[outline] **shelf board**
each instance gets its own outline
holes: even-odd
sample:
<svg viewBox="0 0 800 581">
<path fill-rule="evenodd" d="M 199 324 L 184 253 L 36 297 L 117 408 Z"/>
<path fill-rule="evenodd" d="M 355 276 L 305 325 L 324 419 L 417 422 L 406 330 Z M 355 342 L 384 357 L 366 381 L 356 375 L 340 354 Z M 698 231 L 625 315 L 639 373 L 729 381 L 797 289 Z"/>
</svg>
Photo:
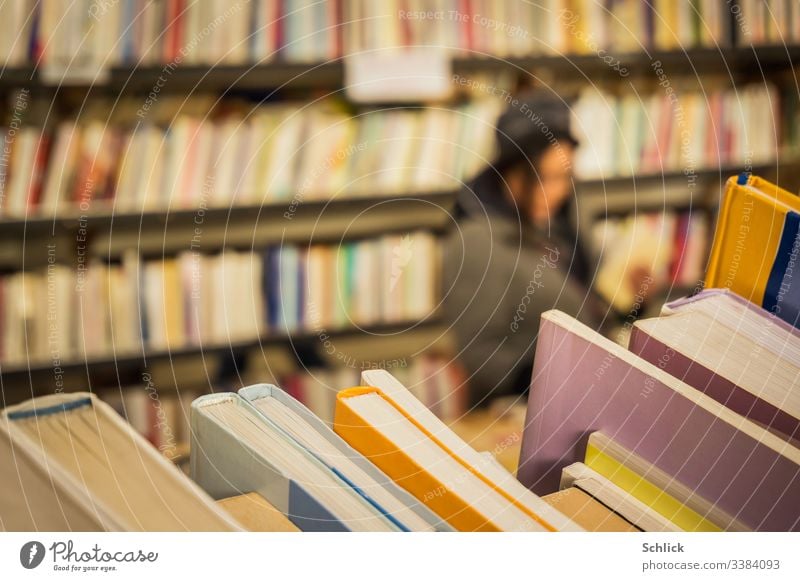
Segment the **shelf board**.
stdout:
<svg viewBox="0 0 800 581">
<path fill-rule="evenodd" d="M 0 88 L 28 87 L 42 85 L 34 67 L 23 67 L 21 68 L 3 68 L 0 72 Z"/>
<path fill-rule="evenodd" d="M 650 172 L 625 175 L 614 175 L 602 178 L 592 178 L 576 180 L 576 185 L 591 190 L 616 188 L 627 185 L 636 186 L 637 184 L 652 185 L 662 182 L 667 183 L 680 179 L 687 180 L 688 176 L 681 170 L 667 170 L 663 172 Z M 738 175 L 744 168 L 743 164 L 737 165 L 726 165 L 715 168 L 699 168 L 694 170 L 693 174 L 697 180 L 704 181 L 719 179 L 722 184 L 732 175 Z M 768 163 L 762 163 L 751 167 L 750 172 L 757 173 L 786 164 L 797 163 L 788 160 Z"/>
<path fill-rule="evenodd" d="M 261 64 L 235 65 L 181 65 L 168 69 L 165 65 L 140 67 L 120 66 L 111 68 L 108 82 L 101 85 L 116 94 L 123 92 L 150 92 L 161 75 L 166 79 L 162 90 L 215 90 L 341 88 L 344 82 L 344 69 L 343 58 L 329 61 L 305 63 L 274 62 Z M 672 51 L 644 51 L 633 53 L 608 54 L 619 60 L 620 65 L 635 75 L 651 71 L 653 61 L 659 61 L 670 74 L 687 74 L 712 71 L 755 72 L 760 69 L 771 70 L 792 67 L 800 58 L 800 45 L 721 48 L 696 48 Z M 618 75 L 616 71 L 596 55 L 577 54 L 573 55 L 536 55 L 521 57 L 454 57 L 453 71 L 460 74 L 480 71 L 507 70 L 529 71 L 538 69 L 549 70 L 578 77 L 608 73 Z M 33 66 L 3 70 L 0 74 L 0 88 L 27 87 L 55 90 L 59 87 L 45 85 Z M 66 83 L 62 86 L 90 86 L 86 84 L 70 85 Z"/>
<path fill-rule="evenodd" d="M 800 60 L 800 45 L 786 46 L 770 46 L 723 48 L 698 48 L 670 51 L 648 51 L 614 54 L 612 50 L 606 53 L 619 61 L 619 66 L 625 68 L 632 74 L 653 73 L 653 62 L 660 61 L 663 69 L 670 74 L 677 75 L 714 71 L 754 72 L 756 67 L 772 70 L 791 67 Z M 595 54 L 578 54 L 574 55 L 545 55 L 504 59 L 495 58 L 454 60 L 455 72 L 464 72 L 497 69 L 515 69 L 521 71 L 544 69 L 579 77 L 607 73 L 616 76 L 620 74 Z"/>
<path fill-rule="evenodd" d="M 316 63 L 275 63 L 229 66 L 178 66 L 169 70 L 163 66 L 133 68 L 129 67 L 113 67 L 108 85 L 121 92 L 131 91 L 136 92 L 152 90 L 159 78 L 166 79 L 164 86 L 169 90 L 184 90 L 225 89 L 229 88 L 244 89 L 306 89 L 318 87 L 330 88 L 340 86 L 344 77 L 344 66 L 341 60 Z"/>
<path fill-rule="evenodd" d="M 185 251 L 212 253 L 224 249 L 248 250 L 282 244 L 332 243 L 420 229 L 441 232 L 450 222 L 457 194 L 452 191 L 385 196 L 354 197 L 332 200 L 310 200 L 301 202 L 292 210 L 290 200 L 277 204 L 155 211 L 151 210 L 141 213 L 123 213 L 95 207 L 83 216 L 70 212 L 53 217 L 35 216 L 26 219 L 0 220 L 0 241 L 2 245 L 0 268 L 16 269 L 23 263 L 35 268 L 47 254 L 44 244 L 56 245 L 70 256 L 69 248 L 76 248 L 79 235 L 87 241 L 88 256 L 110 260 L 121 257 L 125 251 L 134 248 L 144 257 L 172 255 Z"/>
<path fill-rule="evenodd" d="M 305 330 L 287 334 L 271 333 L 258 338 L 222 344 L 194 345 L 162 350 L 148 350 L 131 353 L 121 353 L 114 356 L 101 356 L 78 360 L 62 361 L 58 366 L 63 373 L 85 371 L 88 375 L 99 370 L 147 369 L 148 365 L 196 357 L 211 357 L 242 354 L 252 349 L 278 345 L 295 345 L 312 348 L 323 343 L 319 335 L 324 332 L 325 338 L 353 338 L 367 335 L 373 340 L 420 332 L 426 332 L 443 324 L 437 317 L 419 321 L 409 321 L 371 325 L 363 328 L 351 327 L 316 332 Z M 37 376 L 45 374 L 53 375 L 55 367 L 52 362 L 31 362 L 30 365 L 18 364 L 8 365 L 0 364 L 0 376 L 6 389 L 5 383 L 17 384 L 31 376 Z"/>
</svg>

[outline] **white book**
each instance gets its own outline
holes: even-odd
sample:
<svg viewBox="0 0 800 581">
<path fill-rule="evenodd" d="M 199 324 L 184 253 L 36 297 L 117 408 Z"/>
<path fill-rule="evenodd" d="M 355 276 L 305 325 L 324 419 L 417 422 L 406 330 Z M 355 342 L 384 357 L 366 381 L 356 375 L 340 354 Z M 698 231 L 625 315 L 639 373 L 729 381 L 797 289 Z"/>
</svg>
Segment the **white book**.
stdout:
<svg viewBox="0 0 800 581">
<path fill-rule="evenodd" d="M 575 487 L 582 490 L 642 530 L 650 532 L 682 532 L 679 527 L 599 474 L 582 463 L 576 463 L 563 468 L 560 489 Z"/>
<path fill-rule="evenodd" d="M 221 509 L 194 483 L 159 453 L 109 406 L 89 393 L 46 395 L 5 409 L 0 416 L 0 464 L 16 468 L 0 472 L 0 519 L 5 530 L 22 531 L 58 530 L 83 531 L 207 531 L 241 530 L 240 525 Z"/>
</svg>

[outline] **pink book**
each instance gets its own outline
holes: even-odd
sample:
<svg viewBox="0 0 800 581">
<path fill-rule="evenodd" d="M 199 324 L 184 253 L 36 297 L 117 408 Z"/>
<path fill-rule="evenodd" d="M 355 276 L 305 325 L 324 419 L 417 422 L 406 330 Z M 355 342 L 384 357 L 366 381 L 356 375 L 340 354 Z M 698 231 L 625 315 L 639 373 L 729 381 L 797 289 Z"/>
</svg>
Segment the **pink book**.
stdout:
<svg viewBox="0 0 800 581">
<path fill-rule="evenodd" d="M 753 530 L 794 531 L 800 528 L 800 449 L 734 412 L 558 310 L 543 314 L 537 345 L 518 475 L 521 482 L 539 495 L 557 491 L 562 468 L 584 459 L 587 438 L 592 432 L 601 431 L 616 442 L 668 474 L 706 500 Z"/>
</svg>

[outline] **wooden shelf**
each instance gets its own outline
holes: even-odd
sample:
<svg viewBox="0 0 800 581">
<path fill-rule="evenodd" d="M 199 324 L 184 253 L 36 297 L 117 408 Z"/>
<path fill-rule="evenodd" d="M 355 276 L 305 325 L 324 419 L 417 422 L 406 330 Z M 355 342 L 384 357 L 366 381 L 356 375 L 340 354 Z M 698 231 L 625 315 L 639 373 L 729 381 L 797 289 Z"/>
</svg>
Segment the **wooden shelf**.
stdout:
<svg viewBox="0 0 800 581">
<path fill-rule="evenodd" d="M 281 63 L 234 66 L 179 66 L 166 73 L 164 66 L 132 68 L 128 67 L 116 67 L 111 70 L 111 77 L 108 85 L 118 92 L 132 92 L 151 91 L 159 77 L 167 78 L 164 88 L 173 91 L 184 91 L 188 89 L 193 91 L 239 89 L 270 89 L 274 90 L 289 89 L 330 88 L 341 86 L 344 76 L 344 67 L 341 60 L 320 63 Z"/>
<path fill-rule="evenodd" d="M 289 63 L 277 62 L 236 66 L 178 66 L 166 72 L 164 65 L 141 67 L 120 66 L 111 68 L 108 82 L 101 85 L 113 93 L 151 91 L 160 75 L 168 79 L 162 90 L 170 91 L 203 90 L 265 90 L 327 88 L 341 88 L 344 82 L 344 67 L 342 58 L 330 61 L 314 63 Z M 800 45 L 721 48 L 697 48 L 673 51 L 644 51 L 633 53 L 612 54 L 632 75 L 650 73 L 653 61 L 661 61 L 666 71 L 674 75 L 688 75 L 716 71 L 735 73 L 756 73 L 762 70 L 773 70 L 791 67 L 800 60 Z M 582 55 L 537 55 L 525 57 L 456 57 L 453 62 L 454 73 L 460 74 L 496 70 L 504 70 L 524 72 L 539 69 L 570 75 L 577 78 L 608 74 L 620 76 L 598 56 Z M 61 87 L 46 86 L 33 66 L 16 69 L 6 69 L 0 73 L 0 88 L 28 87 L 53 90 L 82 85 L 65 84 Z"/>
<path fill-rule="evenodd" d="M 308 349 L 319 350 L 327 339 L 342 339 L 368 336 L 372 342 L 407 334 L 427 333 L 443 324 L 438 318 L 429 318 L 421 321 L 409 321 L 372 325 L 362 328 L 351 327 L 338 329 L 325 329 L 319 332 L 304 330 L 289 334 L 273 333 L 256 338 L 222 344 L 214 343 L 186 346 L 162 350 L 148 350 L 87 358 L 60 362 L 58 366 L 62 373 L 76 372 L 88 376 L 98 372 L 120 373 L 125 370 L 145 370 L 151 365 L 158 363 L 172 364 L 184 359 L 212 357 L 232 357 L 245 354 L 249 350 L 278 345 L 288 345 L 296 351 Z M 55 367 L 53 362 L 38 362 L 26 364 L 0 364 L 0 377 L 3 383 L 3 390 L 10 388 L 12 384 L 24 383 L 26 388 L 37 379 L 48 376 L 52 379 Z M 43 385 L 39 382 L 36 389 L 42 389 Z"/>
<path fill-rule="evenodd" d="M 639 185 L 656 185 L 662 182 L 667 184 L 676 180 L 688 180 L 687 176 L 681 168 L 677 170 L 666 170 L 662 172 L 650 172 L 627 175 L 615 175 L 607 177 L 577 180 L 576 185 L 598 194 L 605 190 L 628 185 L 632 187 Z M 742 172 L 745 166 L 741 165 L 725 165 L 715 168 L 697 168 L 692 173 L 698 181 L 706 181 L 717 179 L 723 184 L 729 177 Z M 756 173 L 783 165 L 797 162 L 788 160 L 760 164 L 753 166 L 750 171 Z"/>
<path fill-rule="evenodd" d="M 771 70 L 790 68 L 800 60 L 800 46 L 781 46 L 697 48 L 672 51 L 656 51 L 616 54 L 609 50 L 608 54 L 615 57 L 631 75 L 653 74 L 653 63 L 659 60 L 665 72 L 671 75 L 689 75 L 709 72 L 752 73 L 760 69 Z M 619 73 L 597 56 L 581 54 L 577 55 L 547 55 L 505 59 L 488 58 L 456 60 L 454 64 L 455 70 L 465 72 L 492 69 L 500 69 L 524 71 L 540 69 L 554 71 L 561 75 L 592 78 L 598 74 L 620 77 Z"/>
<path fill-rule="evenodd" d="M 228 208 L 190 209 L 145 212 L 140 214 L 116 213 L 95 208 L 83 217 L 72 212 L 53 217 L 36 216 L 28 219 L 0 221 L 0 269 L 8 271 L 46 266 L 49 246 L 57 247 L 60 262 L 70 263 L 74 259 L 79 245 L 85 246 L 83 252 L 90 258 L 115 261 L 132 248 L 145 258 L 175 255 L 183 251 L 214 253 L 224 250 L 253 250 L 282 244 L 337 243 L 420 229 L 440 232 L 450 224 L 457 193 L 451 191 L 399 195 L 391 197 L 377 196 L 300 202 L 288 219 L 285 212 L 290 211 L 290 201 L 260 206 L 236 206 Z"/>
<path fill-rule="evenodd" d="M 202 226 L 222 222 L 242 226 L 242 221 L 257 222 L 271 222 L 276 218 L 288 226 L 311 219 L 315 220 L 325 213 L 344 215 L 354 219 L 365 213 L 387 211 L 396 216 L 403 216 L 400 210 L 415 209 L 415 218 L 389 221 L 388 230 L 403 230 L 412 227 L 419 221 L 426 222 L 426 216 L 422 215 L 426 207 L 439 218 L 442 210 L 450 207 L 455 198 L 454 191 L 442 191 L 401 194 L 394 194 L 301 201 L 292 209 L 292 199 L 260 205 L 237 205 L 225 207 L 163 209 L 148 209 L 142 212 L 114 211 L 110 205 L 97 201 L 95 209 L 83 214 L 70 210 L 51 216 L 37 214 L 24 218 L 0 218 L 0 238 L 15 237 L 24 232 L 31 234 L 53 233 L 59 230 L 72 230 L 82 227 L 96 231 L 134 228 L 143 232 L 161 230 L 185 225 Z"/>
</svg>

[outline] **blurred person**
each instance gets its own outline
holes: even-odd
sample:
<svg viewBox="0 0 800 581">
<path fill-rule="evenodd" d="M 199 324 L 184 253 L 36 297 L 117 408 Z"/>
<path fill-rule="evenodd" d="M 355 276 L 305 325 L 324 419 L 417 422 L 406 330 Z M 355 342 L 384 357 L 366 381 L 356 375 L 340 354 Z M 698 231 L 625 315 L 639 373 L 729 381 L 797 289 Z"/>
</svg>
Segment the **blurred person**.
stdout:
<svg viewBox="0 0 800 581">
<path fill-rule="evenodd" d="M 501 115 L 496 126 L 497 152 L 495 160 L 462 191 L 457 206 L 457 226 L 446 236 L 443 259 L 444 313 L 454 332 L 461 362 L 468 372 L 471 403 L 477 405 L 497 396 L 523 393 L 530 383 L 535 343 L 541 313 L 551 309 L 562 310 L 595 329 L 602 330 L 609 307 L 590 287 L 593 274 L 570 220 L 568 202 L 573 192 L 572 165 L 577 142 L 570 132 L 570 109 L 563 100 L 546 94 L 530 93 L 520 98 Z M 648 274 L 635 272 L 629 282 L 635 287 L 637 279 Z"/>
</svg>

